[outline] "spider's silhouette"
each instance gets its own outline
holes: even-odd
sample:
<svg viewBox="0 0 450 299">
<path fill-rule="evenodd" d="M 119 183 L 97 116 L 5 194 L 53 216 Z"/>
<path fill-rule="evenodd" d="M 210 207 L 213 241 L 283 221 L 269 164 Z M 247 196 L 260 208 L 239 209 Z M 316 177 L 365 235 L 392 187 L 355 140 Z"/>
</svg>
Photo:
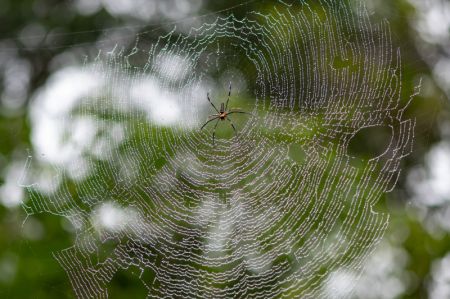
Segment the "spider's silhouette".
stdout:
<svg viewBox="0 0 450 299">
<path fill-rule="evenodd" d="M 216 106 L 212 103 L 208 92 L 207 94 L 207 98 L 209 102 L 215 110 L 217 113 L 208 116 L 208 120 L 205 122 L 201 128 L 201 130 L 209 123 L 215 120 L 217 120 L 215 124 L 214 129 L 212 136 L 213 140 L 213 144 L 214 144 L 215 138 L 215 131 L 219 122 L 219 121 L 223 121 L 225 120 L 229 121 L 231 126 L 236 134 L 237 134 L 236 128 L 235 127 L 233 123 L 229 117 L 230 114 L 237 113 L 252 115 L 251 113 L 246 112 L 239 109 L 232 109 L 228 110 L 228 104 L 230 99 L 231 93 L 231 84 L 230 82 L 228 96 L 226 103 L 222 102 L 220 106 L 220 110 L 216 108 Z"/>
</svg>

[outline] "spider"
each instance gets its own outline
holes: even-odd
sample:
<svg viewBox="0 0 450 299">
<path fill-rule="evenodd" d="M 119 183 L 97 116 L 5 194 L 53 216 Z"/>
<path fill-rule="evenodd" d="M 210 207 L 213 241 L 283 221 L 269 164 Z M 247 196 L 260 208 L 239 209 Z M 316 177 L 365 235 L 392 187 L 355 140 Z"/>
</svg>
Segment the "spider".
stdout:
<svg viewBox="0 0 450 299">
<path fill-rule="evenodd" d="M 222 102 L 220 106 L 220 110 L 219 111 L 213 103 L 212 103 L 208 92 L 207 94 L 207 98 L 209 102 L 215 110 L 218 113 L 208 116 L 208 120 L 202 125 L 201 130 L 209 123 L 217 119 L 217 120 L 214 127 L 214 131 L 212 135 L 213 140 L 213 144 L 214 144 L 215 138 L 215 131 L 218 125 L 219 121 L 223 121 L 225 120 L 229 121 L 231 126 L 236 134 L 237 134 L 236 128 L 231 120 L 228 115 L 235 113 L 240 113 L 244 114 L 253 115 L 250 113 L 239 110 L 241 109 L 233 109 L 227 110 L 231 94 L 231 84 L 230 82 L 229 87 L 228 97 L 226 103 L 226 104 Z"/>
</svg>

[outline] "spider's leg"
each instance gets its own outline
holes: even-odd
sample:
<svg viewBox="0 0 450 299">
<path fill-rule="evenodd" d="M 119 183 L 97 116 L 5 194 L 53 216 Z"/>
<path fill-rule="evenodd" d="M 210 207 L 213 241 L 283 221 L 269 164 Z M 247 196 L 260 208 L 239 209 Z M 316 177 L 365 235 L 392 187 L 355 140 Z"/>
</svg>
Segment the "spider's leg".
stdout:
<svg viewBox="0 0 450 299">
<path fill-rule="evenodd" d="M 209 93 L 207 93 L 207 98 L 209 102 L 213 107 L 216 111 L 216 112 L 220 114 L 219 110 L 218 110 L 214 104 L 212 103 L 209 97 Z"/>
<path fill-rule="evenodd" d="M 218 124 L 220 120 L 221 119 L 217 119 L 217 121 L 214 127 L 214 130 L 212 135 L 213 139 L 213 146 L 215 143 L 215 132 Z"/>
<path fill-rule="evenodd" d="M 230 122 L 230 124 L 234 131 L 237 136 L 237 131 L 232 121 L 227 117 L 226 119 Z"/>
<path fill-rule="evenodd" d="M 249 115 L 254 116 L 252 113 L 242 111 L 234 110 L 229 110 L 231 111 L 227 113 L 228 115 L 231 114 L 236 113 L 240 113 Z"/>
<path fill-rule="evenodd" d="M 209 119 L 206 123 L 205 122 L 201 128 L 201 130 L 209 123 L 214 120 L 219 118 L 219 116 L 214 117 L 216 118 Z"/>
<path fill-rule="evenodd" d="M 231 81 L 229 84 L 229 91 L 227 101 L 225 107 L 225 111 L 227 111 L 227 109 L 229 101 L 231 94 Z"/>
</svg>

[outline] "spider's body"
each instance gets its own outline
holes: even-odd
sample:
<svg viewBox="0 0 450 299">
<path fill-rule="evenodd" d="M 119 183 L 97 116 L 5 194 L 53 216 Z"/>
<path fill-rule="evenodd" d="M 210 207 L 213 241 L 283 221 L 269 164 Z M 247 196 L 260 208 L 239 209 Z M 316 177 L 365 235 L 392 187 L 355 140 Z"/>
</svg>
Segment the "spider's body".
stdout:
<svg viewBox="0 0 450 299">
<path fill-rule="evenodd" d="M 228 97 L 226 103 L 221 103 L 220 110 L 218 110 L 214 104 L 211 101 L 209 97 L 209 93 L 207 94 L 207 98 L 210 103 L 217 113 L 209 116 L 207 121 L 206 122 L 201 128 L 201 130 L 209 123 L 214 120 L 217 120 L 214 127 L 214 131 L 212 136 L 213 138 L 213 143 L 214 145 L 215 137 L 215 131 L 219 122 L 219 121 L 228 120 L 236 135 L 237 133 L 236 128 L 231 120 L 228 115 L 235 113 L 240 113 L 252 115 L 252 114 L 247 112 L 241 111 L 238 109 L 233 109 L 227 110 L 229 101 L 231 94 L 231 84 L 230 82 Z"/>
<path fill-rule="evenodd" d="M 224 107 L 224 103 L 221 103 L 221 107 L 219 111 L 219 117 L 221 120 L 225 120 L 225 119 L 227 116 L 227 112 L 226 112 Z"/>
</svg>

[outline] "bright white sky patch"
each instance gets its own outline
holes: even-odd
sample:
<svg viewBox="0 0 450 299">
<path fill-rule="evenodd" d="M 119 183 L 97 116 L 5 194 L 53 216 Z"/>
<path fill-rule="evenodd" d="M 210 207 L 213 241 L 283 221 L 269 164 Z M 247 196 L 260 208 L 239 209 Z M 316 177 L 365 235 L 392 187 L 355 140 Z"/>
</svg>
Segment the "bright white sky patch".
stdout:
<svg viewBox="0 0 450 299">
<path fill-rule="evenodd" d="M 24 197 L 24 191 L 23 187 L 18 184 L 20 184 L 20 180 L 23 175 L 23 166 L 22 162 L 17 162 L 11 164 L 6 171 L 4 177 L 5 181 L 3 185 L 0 185 L 0 201 L 5 207 L 12 208 L 16 207 L 22 204 Z"/>
<path fill-rule="evenodd" d="M 414 200 L 428 206 L 437 205 L 450 202 L 450 143 L 446 142 L 441 142 L 430 150 L 425 159 L 425 167 L 413 170 L 408 177 L 408 183 L 411 189 L 414 193 Z"/>
<path fill-rule="evenodd" d="M 441 58 L 436 64 L 433 71 L 434 71 L 437 81 L 443 86 L 447 86 L 450 90 L 450 57 L 446 58 Z M 450 32 L 450 27 L 449 30 Z"/>
<path fill-rule="evenodd" d="M 134 104 L 144 110 L 149 117 L 150 120 L 160 125 L 172 125 L 181 120 L 181 111 L 179 101 L 179 95 L 166 91 L 162 90 L 155 79 L 150 78 L 140 82 L 131 88 L 131 96 Z"/>
<path fill-rule="evenodd" d="M 417 32 L 417 47 L 426 62 L 430 65 L 433 70 L 433 74 L 441 88 L 447 92 L 447 95 L 450 95 L 450 79 L 447 78 L 450 71 L 450 41 L 450 2 L 443 0 L 408 0 L 415 7 L 415 13 L 410 22 Z"/>
<path fill-rule="evenodd" d="M 106 160 L 115 148 L 125 139 L 123 124 L 112 120 L 106 120 L 91 114 L 79 115 L 73 115 L 74 109 L 89 102 L 98 100 L 104 102 L 106 106 L 125 114 L 138 110 L 143 111 L 150 122 L 163 126 L 171 126 L 179 124 L 185 126 L 191 126 L 196 125 L 196 115 L 192 114 L 192 109 L 197 109 L 197 98 L 190 96 L 192 89 L 170 90 L 167 86 L 163 88 L 159 79 L 150 74 L 143 80 L 131 81 L 131 84 L 123 85 L 119 82 L 129 82 L 131 78 L 125 72 L 110 89 L 104 90 L 107 79 L 90 66 L 82 67 L 69 67 L 56 72 L 48 81 L 44 87 L 38 90 L 30 108 L 30 116 L 32 124 L 32 140 L 37 160 L 62 167 L 71 178 L 81 180 L 90 173 L 93 164 L 89 162 L 90 156 L 100 160 Z M 180 67 L 187 67 L 180 56 L 169 56 L 162 63 L 159 71 L 171 77 L 169 81 L 176 80 L 173 76 L 181 71 Z M 190 117 L 184 118 L 182 112 L 185 108 Z M 102 98 L 108 91 L 110 94 L 106 100 Z M 38 177 L 33 181 L 39 181 Z"/>
<path fill-rule="evenodd" d="M 99 159 L 106 159 L 110 154 L 112 149 L 123 141 L 124 135 L 121 125 L 110 120 L 105 120 L 89 114 L 83 115 L 73 115 L 73 110 L 78 107 L 90 97 L 95 98 L 102 90 L 106 81 L 89 67 L 70 67 L 59 71 L 50 78 L 45 86 L 38 91 L 30 109 L 30 115 L 32 123 L 32 140 L 37 159 L 41 161 L 64 167 L 71 178 L 80 180 L 90 173 L 91 165 L 88 160 L 90 154 Z M 106 130 L 106 134 L 100 134 L 101 130 Z M 39 177 L 34 179 L 39 182 Z"/>
<path fill-rule="evenodd" d="M 354 272 L 344 269 L 331 273 L 325 285 L 325 292 L 331 298 L 353 298 L 376 299 L 387 299 L 396 298 L 406 291 L 409 282 L 407 273 L 405 268 L 408 262 L 408 254 L 401 248 L 385 242 L 369 257 L 364 266 L 364 271 L 360 277 Z"/>
<path fill-rule="evenodd" d="M 0 59 L 0 74 L 3 78 L 3 82 L 2 90 L 0 94 L 0 105 L 13 110 L 22 107 L 26 101 L 31 73 L 31 65 L 27 60 L 14 57 L 8 57 L 8 59 Z"/>
<path fill-rule="evenodd" d="M 330 274 L 328 282 L 326 285 L 326 292 L 329 297 L 334 298 L 347 298 L 351 293 L 353 289 L 355 283 L 358 277 L 354 273 L 350 271 L 350 272 L 342 270 L 338 270 Z"/>
<path fill-rule="evenodd" d="M 64 138 L 71 123 L 67 121 L 69 114 L 76 105 L 86 96 L 92 91 L 100 86 L 102 82 L 99 77 L 80 68 L 67 68 L 58 72 L 50 78 L 46 86 L 39 90 L 31 108 L 30 112 L 33 124 L 32 129 L 32 139 L 36 152 L 42 154 L 41 158 L 52 163 L 65 164 L 74 160 L 80 150 L 72 143 L 68 143 Z M 87 142 L 86 138 L 93 137 L 85 133 L 93 130 L 87 120 L 78 120 L 75 137 L 78 144 Z"/>
<path fill-rule="evenodd" d="M 129 17 L 139 19 L 143 21 L 148 21 L 156 17 L 162 17 L 175 20 L 186 17 L 188 14 L 192 14 L 196 12 L 200 9 L 203 0 L 122 0 L 76 0 L 75 6 L 81 14 L 88 15 L 94 14 L 103 7 L 107 12 L 113 16 L 122 17 Z"/>
<path fill-rule="evenodd" d="M 145 221 L 134 208 L 126 206 L 122 206 L 112 201 L 106 201 L 98 206 L 92 213 L 92 224 L 99 233 L 106 231 L 114 233 L 124 232 L 133 233 L 139 237 L 146 233 L 140 231 L 143 229 L 142 225 Z"/>
<path fill-rule="evenodd" d="M 153 102 L 153 108 L 150 113 L 152 119 L 156 122 L 163 125 L 167 125 L 175 123 L 181 116 L 181 112 L 174 98 L 161 96 L 159 104 L 156 104 L 156 98 L 148 102 Z"/>
<path fill-rule="evenodd" d="M 111 202 L 107 202 L 102 204 L 94 214 L 94 222 L 96 227 L 101 229 L 105 229 L 111 231 L 119 231 L 123 229 L 126 225 L 128 220 L 128 216 L 125 210 L 117 205 Z"/>
<path fill-rule="evenodd" d="M 441 259 L 435 261 L 432 266 L 431 275 L 431 283 L 428 294 L 430 299 L 435 299 L 450 298 L 450 253 Z"/>
<path fill-rule="evenodd" d="M 416 6 L 418 15 L 416 19 L 416 27 L 424 40 L 433 43 L 438 43 L 449 38 L 450 20 L 450 2 L 439 0 L 410 0 L 411 3 Z"/>
<path fill-rule="evenodd" d="M 18 206 L 22 203 L 24 194 L 23 188 L 18 186 L 16 183 L 8 182 L 0 187 L 0 199 L 3 205 L 10 208 Z"/>
<path fill-rule="evenodd" d="M 183 78 L 187 73 L 190 67 L 188 64 L 187 58 L 182 57 L 174 55 L 164 55 L 161 59 L 159 66 L 159 73 L 165 78 L 172 80 L 179 80 Z"/>
</svg>

